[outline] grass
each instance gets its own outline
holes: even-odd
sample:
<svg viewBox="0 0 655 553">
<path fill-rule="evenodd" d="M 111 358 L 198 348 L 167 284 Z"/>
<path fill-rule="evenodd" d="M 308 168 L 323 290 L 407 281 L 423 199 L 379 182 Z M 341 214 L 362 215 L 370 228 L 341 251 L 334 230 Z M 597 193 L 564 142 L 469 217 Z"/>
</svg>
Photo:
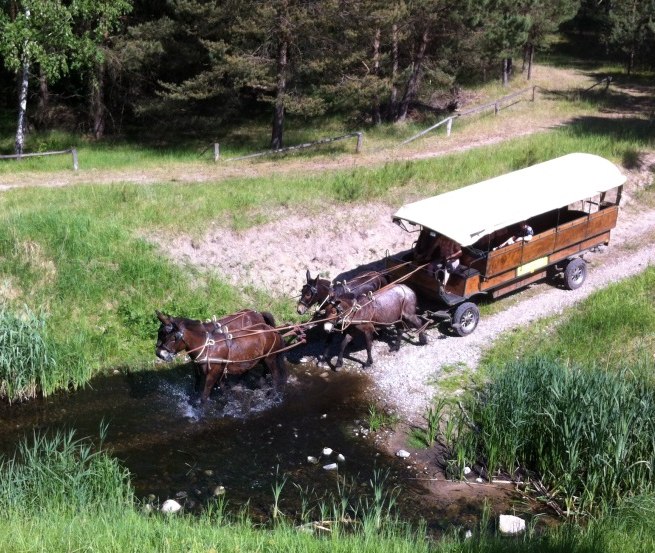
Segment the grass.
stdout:
<svg viewBox="0 0 655 553">
<path fill-rule="evenodd" d="M 640 274 L 596 292 L 564 315 L 543 320 L 505 336 L 486 353 L 482 363 L 482 372 L 487 378 L 461 398 L 465 411 L 451 411 L 447 419 L 452 431 L 444 441 L 450 449 L 450 467 L 456 476 L 465 464 L 481 463 L 488 479 L 499 472 L 541 479 L 567 514 L 608 513 L 616 505 L 634 495 L 653 493 L 652 474 L 655 468 L 654 415 L 655 380 L 652 375 L 653 327 L 655 323 L 655 300 L 652 294 L 655 269 L 649 268 Z"/>
<path fill-rule="evenodd" d="M 371 432 L 377 432 L 385 428 L 392 429 L 397 425 L 400 419 L 398 415 L 399 414 L 387 412 L 378 408 L 375 404 L 371 403 L 368 408 L 368 420 L 367 418 L 368 427 Z"/>
<path fill-rule="evenodd" d="M 611 368 L 652 363 L 655 326 L 655 297 L 652 292 L 655 281 L 655 268 L 649 267 L 641 274 L 611 285 L 594 293 L 574 309 L 570 310 L 563 319 L 548 318 L 534 323 L 528 328 L 518 329 L 502 338 L 483 357 L 481 366 L 488 368 L 502 366 L 519 357 L 530 355 L 560 359 L 563 363 L 589 367 L 602 360 L 605 367 Z"/>
<path fill-rule="evenodd" d="M 462 424 L 454 448 L 471 464 L 479 460 L 485 466 L 485 474 L 489 479 L 500 471 L 511 474 L 533 474 L 542 481 L 554 499 L 561 502 L 567 515 L 585 515 L 606 511 L 627 496 L 654 493 L 652 474 L 655 467 L 655 382 L 643 367 L 639 373 L 626 369 L 614 372 L 566 366 L 546 358 L 533 358 L 514 362 L 498 372 L 482 390 L 464 398 L 465 417 L 474 427 Z"/>
<path fill-rule="evenodd" d="M 399 491 L 388 487 L 384 473 L 374 473 L 366 496 L 341 481 L 332 501 L 322 502 L 298 522 L 278 511 L 278 518 L 265 525 L 255 523 L 245 514 L 227 515 L 220 501 L 197 516 L 164 514 L 145 508 L 134 501 L 127 472 L 102 449 L 102 443 L 95 447 L 88 439 L 76 439 L 73 432 L 63 432 L 51 437 L 38 436 L 21 444 L 14 459 L 0 462 L 0 493 L 2 550 L 9 553 L 45 551 L 143 552 L 282 551 L 310 553 L 363 551 L 368 552 L 414 553 L 537 552 L 567 553 L 610 552 L 626 553 L 651 551 L 655 544 L 655 497 L 637 496 L 625 501 L 601 518 L 593 519 L 584 527 L 567 524 L 513 539 L 498 537 L 493 528 L 494 515 L 488 508 L 469 540 L 457 529 L 437 539 L 427 537 L 425 527 L 420 524 L 414 527 L 399 522 L 394 515 L 395 499 Z"/>
<path fill-rule="evenodd" d="M 22 400 L 34 396 L 37 389 L 42 387 L 51 388 L 57 383 L 61 387 L 65 387 L 68 381 L 66 375 L 60 383 L 57 366 L 49 348 L 46 333 L 46 322 L 44 318 L 36 315 L 26 308 L 20 315 L 8 311 L 0 306 L 0 395 L 12 399 Z"/>
</svg>

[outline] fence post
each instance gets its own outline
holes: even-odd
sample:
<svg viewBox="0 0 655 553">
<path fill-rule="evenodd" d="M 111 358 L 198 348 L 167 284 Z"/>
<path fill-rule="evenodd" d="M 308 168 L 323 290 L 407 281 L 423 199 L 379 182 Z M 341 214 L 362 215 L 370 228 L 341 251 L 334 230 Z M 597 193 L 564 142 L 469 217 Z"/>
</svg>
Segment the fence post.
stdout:
<svg viewBox="0 0 655 553">
<path fill-rule="evenodd" d="M 453 118 L 452 117 L 448 119 L 448 120 L 446 128 L 447 136 L 450 136 L 453 122 Z"/>
<path fill-rule="evenodd" d="M 78 162 L 78 157 L 76 148 L 72 148 L 71 150 L 73 165 L 73 171 L 77 171 L 79 167 Z"/>
<path fill-rule="evenodd" d="M 497 115 L 499 110 L 499 107 L 497 102 L 495 103 L 494 104 L 494 114 Z"/>
<path fill-rule="evenodd" d="M 357 136 L 356 153 L 360 153 L 361 151 L 362 146 L 363 142 L 363 133 L 359 132 L 358 131 Z"/>
<path fill-rule="evenodd" d="M 536 85 L 532 87 L 532 102 L 536 101 L 535 100 L 535 95 Z"/>
<path fill-rule="evenodd" d="M 606 78 L 606 86 L 604 92 L 608 92 L 607 91 L 611 83 L 613 77 L 609 76 L 607 77 Z"/>
<path fill-rule="evenodd" d="M 219 160 L 220 154 L 220 148 L 219 143 L 214 143 L 214 162 L 216 162 Z"/>
</svg>

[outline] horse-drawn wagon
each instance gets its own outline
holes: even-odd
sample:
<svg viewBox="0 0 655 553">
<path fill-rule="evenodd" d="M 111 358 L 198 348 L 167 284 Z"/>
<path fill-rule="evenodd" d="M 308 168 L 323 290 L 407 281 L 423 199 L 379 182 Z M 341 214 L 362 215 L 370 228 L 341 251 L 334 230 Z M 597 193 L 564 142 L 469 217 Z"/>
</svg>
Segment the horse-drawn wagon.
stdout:
<svg viewBox="0 0 655 553">
<path fill-rule="evenodd" d="M 410 251 L 388 257 L 387 264 L 393 280 L 402 279 L 435 309 L 426 312 L 432 319 L 448 321 L 457 334 L 464 336 L 474 331 L 479 321 L 478 301 L 485 297 L 498 298 L 547 277 L 560 278 L 567 289 L 575 289 L 582 285 L 586 277 L 585 252 L 610 243 L 610 232 L 616 225 L 623 184 L 626 179 L 610 161 L 596 155 L 574 153 L 443 194 L 405 205 L 393 215 L 393 220 L 407 232 L 418 232 L 418 237 Z M 443 242 L 456 245 L 444 252 Z"/>
</svg>

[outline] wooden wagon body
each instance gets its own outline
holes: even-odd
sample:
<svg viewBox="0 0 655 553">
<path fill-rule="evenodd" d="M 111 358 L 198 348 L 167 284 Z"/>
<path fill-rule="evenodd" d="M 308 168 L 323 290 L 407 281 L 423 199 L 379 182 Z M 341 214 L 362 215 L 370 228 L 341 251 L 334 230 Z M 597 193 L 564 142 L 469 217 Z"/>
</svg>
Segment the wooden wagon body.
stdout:
<svg viewBox="0 0 655 553">
<path fill-rule="evenodd" d="M 572 289 L 582 284 L 586 275 L 586 266 L 582 257 L 589 250 L 609 244 L 611 230 L 616 226 L 623 184 L 626 179 L 610 161 L 595 155 L 576 153 L 558 158 L 457 190 L 404 206 L 394 214 L 393 220 L 410 233 L 413 226 L 420 235 L 411 251 L 388 257 L 387 263 L 395 279 L 406 277 L 406 282 L 423 298 L 434 304 L 435 310 L 427 313 L 435 317 L 448 320 L 460 335 L 467 335 L 474 330 L 479 318 L 476 301 L 483 297 L 497 298 L 547 277 L 562 277 L 565 286 Z M 440 234 L 460 244 L 462 252 L 459 266 L 451 272 L 444 286 L 443 271 L 435 271 L 435 265 L 418 262 L 417 244 Z M 531 239 L 499 247 L 500 243 L 518 223 L 526 223 L 535 232 Z"/>
</svg>

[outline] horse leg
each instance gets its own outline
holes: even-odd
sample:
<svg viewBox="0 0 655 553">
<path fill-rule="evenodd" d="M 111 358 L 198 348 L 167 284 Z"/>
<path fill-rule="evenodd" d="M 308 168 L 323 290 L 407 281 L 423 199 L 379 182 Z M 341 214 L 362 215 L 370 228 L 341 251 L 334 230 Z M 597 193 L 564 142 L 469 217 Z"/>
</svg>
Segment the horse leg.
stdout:
<svg viewBox="0 0 655 553">
<path fill-rule="evenodd" d="M 342 367 L 343 363 L 343 355 L 346 348 L 349 343 L 353 340 L 353 336 L 348 332 L 346 332 L 342 341 L 339 354 L 337 361 L 335 365 L 335 369 Z"/>
<path fill-rule="evenodd" d="M 319 364 L 326 363 L 328 359 L 328 355 L 334 338 L 334 332 L 328 332 L 326 338 L 323 353 L 319 355 Z"/>
<path fill-rule="evenodd" d="M 424 326 L 420 319 L 417 315 L 408 315 L 403 317 L 407 321 L 416 329 L 420 329 Z M 425 345 L 428 343 L 427 336 L 424 330 L 419 333 L 419 345 Z"/>
<path fill-rule="evenodd" d="M 286 384 L 287 376 L 285 358 L 283 354 L 276 354 L 265 358 L 264 362 L 272 376 L 274 387 L 277 391 Z"/>
<path fill-rule="evenodd" d="M 392 344 L 391 351 L 394 352 L 399 351 L 401 343 L 402 333 L 402 326 L 399 322 L 394 325 L 396 333 L 395 338 L 395 343 Z"/>
<path fill-rule="evenodd" d="M 357 328 L 364 334 L 366 344 L 367 356 L 367 360 L 363 367 L 368 367 L 373 364 L 372 351 L 373 334 L 375 330 L 373 324 L 367 324 Z"/>
<path fill-rule="evenodd" d="M 212 368 L 207 373 L 205 377 L 205 382 L 203 391 L 201 397 L 201 403 L 204 403 L 208 399 L 220 373 L 221 372 Z"/>
</svg>

